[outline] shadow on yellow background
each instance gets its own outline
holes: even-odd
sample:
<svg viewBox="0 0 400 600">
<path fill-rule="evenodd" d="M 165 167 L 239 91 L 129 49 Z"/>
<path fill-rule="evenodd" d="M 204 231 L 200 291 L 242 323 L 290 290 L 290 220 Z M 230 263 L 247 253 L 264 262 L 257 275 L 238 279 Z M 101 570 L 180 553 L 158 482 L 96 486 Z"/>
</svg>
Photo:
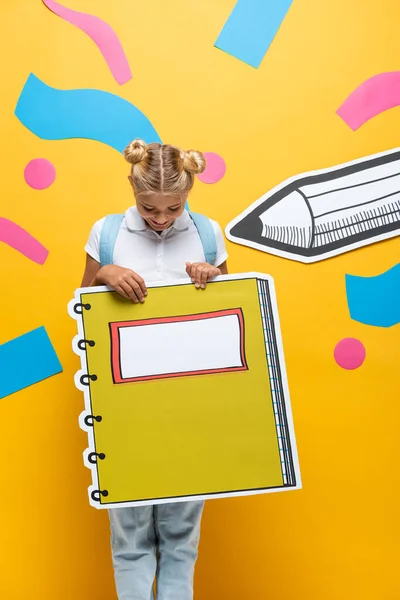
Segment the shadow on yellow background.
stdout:
<svg viewBox="0 0 400 600">
<path fill-rule="evenodd" d="M 70 349 L 75 328 L 65 306 L 80 282 L 84 259 L 83 247 L 92 223 L 109 212 L 122 212 L 132 201 L 124 159 L 113 149 L 89 140 L 42 141 L 25 129 L 12 113 L 29 72 L 55 88 L 101 88 L 128 99 L 145 112 L 164 141 L 221 154 L 227 162 L 227 175 L 217 185 L 196 184 L 190 207 L 219 221 L 222 227 L 259 196 L 291 175 L 332 165 L 399 146 L 400 109 L 384 113 L 353 133 L 334 112 L 355 87 L 371 75 L 400 68 L 398 25 L 400 9 L 396 0 L 334 0 L 296 0 L 259 69 L 253 69 L 212 46 L 233 6 L 234 0 L 152 2 L 68 0 L 68 7 L 99 15 L 116 29 L 132 66 L 133 80 L 120 88 L 114 81 L 100 53 L 87 36 L 48 11 L 40 0 L 6 0 L 1 6 L 1 81 L 2 193 L 1 214 L 25 227 L 51 251 L 45 266 L 35 265 L 3 244 L 0 248 L 2 276 L 2 316 L 1 343 L 44 324 L 64 366 L 64 373 L 0 401 L 1 508 L 0 513 L 0 597 L 9 600 L 108 600 L 115 597 L 109 548 L 107 515 L 89 507 L 87 497 L 90 475 L 81 461 L 87 438 L 76 421 L 84 403 L 72 380 L 79 362 Z M 375 275 L 399 262 L 400 240 L 395 239 L 312 265 L 302 265 L 229 243 L 229 270 L 269 272 L 275 279 L 304 490 L 294 493 L 211 501 L 206 506 L 196 584 L 197 600 L 244 599 L 305 600 L 399 600 L 397 574 L 399 543 L 398 495 L 400 483 L 397 465 L 399 328 L 378 329 L 351 322 L 347 311 L 344 274 Z M 340 369 L 332 359 L 335 343 L 347 336 L 361 339 L 368 351 L 364 365 L 353 373 Z M 29 159 L 44 156 L 56 165 L 57 177 L 53 187 L 41 192 L 28 188 L 22 174 Z"/>
</svg>

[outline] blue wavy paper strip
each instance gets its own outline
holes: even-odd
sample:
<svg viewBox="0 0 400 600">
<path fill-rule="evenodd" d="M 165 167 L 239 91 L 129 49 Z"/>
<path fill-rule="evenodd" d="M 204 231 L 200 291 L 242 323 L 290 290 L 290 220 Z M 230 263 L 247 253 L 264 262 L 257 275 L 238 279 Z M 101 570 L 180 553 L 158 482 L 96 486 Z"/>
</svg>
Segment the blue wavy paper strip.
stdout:
<svg viewBox="0 0 400 600">
<path fill-rule="evenodd" d="M 284 19 L 291 5 L 294 0 L 238 0 L 232 12 L 224 26 L 214 45 L 218 48 L 253 67 L 258 68 Z"/>
<path fill-rule="evenodd" d="M 351 275 L 346 275 L 346 289 L 348 305 L 351 318 L 356 321 L 368 325 L 380 327 L 390 327 L 396 324 L 400 323 L 400 264 L 397 264 L 389 270 L 375 277 L 362 277 Z"/>
<path fill-rule="evenodd" d="M 0 345 L 0 399 L 23 389 L 37 383 L 52 376 L 62 372 L 62 367 L 60 362 L 44 327 L 40 327 L 21 336 Z"/>
<path fill-rule="evenodd" d="M 52 140 L 59 140 L 77 138 L 91 139 L 105 144 L 121 152 L 134 138 L 140 138 L 147 142 L 161 142 L 160 138 L 148 118 L 134 105 L 118 96 L 101 90 L 91 89 L 82 89 L 62 90 L 50 87 L 40 80 L 34 74 L 30 74 L 21 93 L 15 110 L 15 114 L 22 124 L 41 139 Z"/>
</svg>

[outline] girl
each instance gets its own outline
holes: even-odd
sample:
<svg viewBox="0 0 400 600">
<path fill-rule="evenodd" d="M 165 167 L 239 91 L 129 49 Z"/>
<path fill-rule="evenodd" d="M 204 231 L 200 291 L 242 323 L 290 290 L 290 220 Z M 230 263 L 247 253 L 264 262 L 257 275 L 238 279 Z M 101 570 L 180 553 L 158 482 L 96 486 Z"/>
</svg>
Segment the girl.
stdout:
<svg viewBox="0 0 400 600">
<path fill-rule="evenodd" d="M 144 302 L 147 294 L 146 282 L 167 280 L 189 277 L 196 287 L 204 289 L 208 281 L 216 276 L 227 273 L 227 255 L 221 230 L 217 222 L 211 221 L 217 244 L 215 265 L 207 264 L 199 233 L 185 206 L 188 193 L 194 184 L 194 175 L 204 171 L 206 164 L 202 153 L 191 150 L 186 152 L 172 146 L 135 140 L 125 149 L 125 158 L 132 165 L 129 180 L 133 189 L 136 205 L 127 210 L 116 239 L 112 264 L 100 266 L 100 236 L 104 218 L 94 225 L 85 249 L 87 253 L 86 267 L 81 286 L 106 285 L 134 302 Z M 203 502 L 183 502 L 140 507 L 127 507 L 109 510 L 110 516 L 113 562 L 117 591 L 119 600 L 149 600 L 153 598 L 153 585 L 155 577 L 157 581 L 157 600 L 192 600 L 194 567 L 196 561 Z"/>
</svg>

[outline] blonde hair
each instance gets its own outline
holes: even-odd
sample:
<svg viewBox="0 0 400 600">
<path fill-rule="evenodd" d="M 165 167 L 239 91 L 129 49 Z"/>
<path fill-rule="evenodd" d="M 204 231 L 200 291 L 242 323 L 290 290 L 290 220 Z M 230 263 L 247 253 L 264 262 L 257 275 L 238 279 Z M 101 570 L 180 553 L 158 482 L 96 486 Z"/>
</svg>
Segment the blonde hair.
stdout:
<svg viewBox="0 0 400 600">
<path fill-rule="evenodd" d="M 146 144 L 143 140 L 135 139 L 126 148 L 124 152 L 125 158 L 131 165 L 131 175 L 135 195 L 150 193 L 163 193 L 173 195 L 186 195 L 194 185 L 194 175 L 204 172 L 206 166 L 206 161 L 202 153 L 194 150 L 184 151 L 172 145 L 155 143 Z"/>
</svg>

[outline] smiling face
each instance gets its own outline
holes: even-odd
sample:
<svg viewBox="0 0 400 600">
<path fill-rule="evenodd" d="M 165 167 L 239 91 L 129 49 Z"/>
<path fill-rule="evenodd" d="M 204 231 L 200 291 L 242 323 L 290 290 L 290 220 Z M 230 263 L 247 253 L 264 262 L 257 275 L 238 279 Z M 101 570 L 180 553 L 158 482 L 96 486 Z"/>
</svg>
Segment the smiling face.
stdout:
<svg viewBox="0 0 400 600">
<path fill-rule="evenodd" d="M 136 196 L 136 205 L 139 213 L 149 226 L 154 230 L 159 232 L 169 228 L 173 223 L 183 212 L 185 204 L 185 199 L 177 195 L 169 195 L 161 193 L 148 193 L 144 194 L 140 194 Z"/>
</svg>

